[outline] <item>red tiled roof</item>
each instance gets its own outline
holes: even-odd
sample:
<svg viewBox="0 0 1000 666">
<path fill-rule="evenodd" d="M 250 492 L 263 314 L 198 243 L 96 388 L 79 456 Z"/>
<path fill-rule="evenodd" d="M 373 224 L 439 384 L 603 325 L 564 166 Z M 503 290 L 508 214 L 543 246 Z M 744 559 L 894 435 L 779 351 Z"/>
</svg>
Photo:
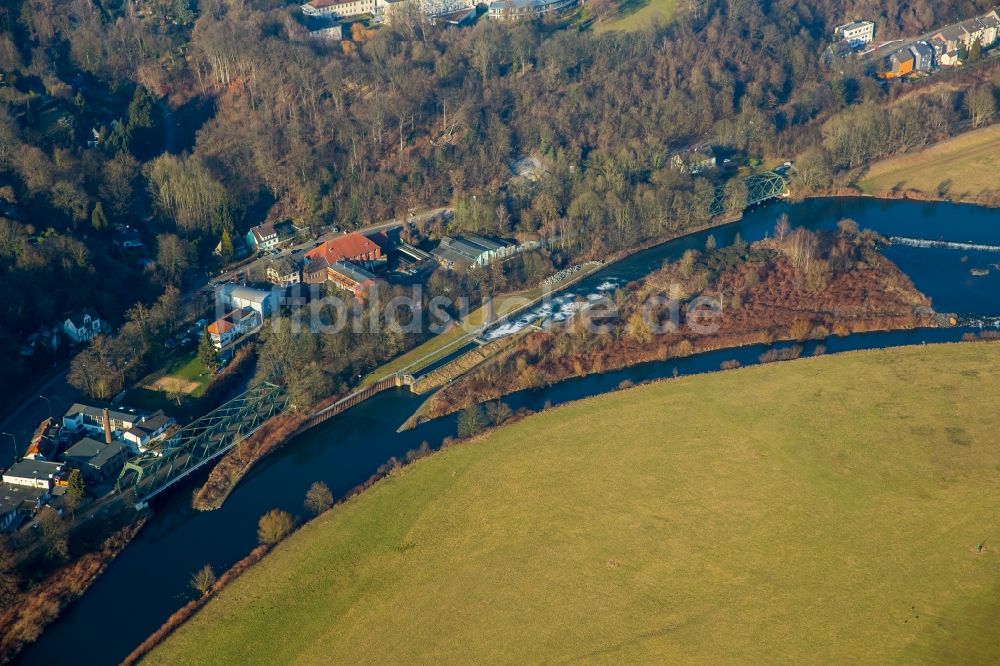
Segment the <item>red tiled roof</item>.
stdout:
<svg viewBox="0 0 1000 666">
<path fill-rule="evenodd" d="M 307 253 L 306 257 L 311 260 L 324 259 L 331 265 L 336 262 L 344 259 L 353 260 L 371 255 L 376 257 L 381 253 L 378 245 L 360 233 L 352 232 L 352 233 L 332 239 L 315 248 Z"/>
<path fill-rule="evenodd" d="M 213 335 L 221 335 L 235 328 L 235 325 L 226 319 L 224 318 L 212 323 L 208 326 L 208 332 Z"/>
</svg>

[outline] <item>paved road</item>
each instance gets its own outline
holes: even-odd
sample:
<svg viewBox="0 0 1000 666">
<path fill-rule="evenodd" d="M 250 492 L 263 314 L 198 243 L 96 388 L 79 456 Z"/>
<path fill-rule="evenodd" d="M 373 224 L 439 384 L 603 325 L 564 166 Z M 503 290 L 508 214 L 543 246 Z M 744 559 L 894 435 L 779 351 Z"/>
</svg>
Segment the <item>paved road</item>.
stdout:
<svg viewBox="0 0 1000 666">
<path fill-rule="evenodd" d="M 30 443 L 30 439 L 40 421 L 50 415 L 49 404 L 38 395 L 43 395 L 51 401 L 51 415 L 58 417 L 65 413 L 72 404 L 81 397 L 81 392 L 68 384 L 67 379 L 68 367 L 63 367 L 36 392 L 23 398 L 23 402 L 0 423 L 0 433 L 14 434 L 18 455 L 22 455 Z M 271 256 L 266 256 L 252 261 L 238 270 L 226 272 L 218 281 L 243 274 L 248 270 L 253 274 L 261 275 Z M 13 455 L 13 444 L 9 436 L 0 434 L 0 467 L 5 469 L 11 464 Z M 358 231 L 371 234 L 403 225 L 404 217 L 364 227 Z M 419 211 L 405 219 L 412 221 L 423 221 L 450 211 L 447 206 Z M 296 249 L 309 250 L 319 241 L 324 241 L 342 234 L 328 231 L 316 240 L 304 242 L 282 250 L 285 255 Z M 197 301 L 193 298 L 199 290 L 207 289 L 210 283 L 206 275 L 200 280 L 193 281 L 197 284 L 184 294 L 184 304 L 191 305 Z"/>
<path fill-rule="evenodd" d="M 17 441 L 18 456 L 22 454 L 30 443 L 31 436 L 42 419 L 50 415 L 49 404 L 38 395 L 46 396 L 51 403 L 51 415 L 60 417 L 81 395 L 80 391 L 69 385 L 66 378 L 68 369 L 64 367 L 59 370 L 54 377 L 47 382 L 35 393 L 24 398 L 23 403 L 0 424 L 0 432 L 13 434 Z M 0 435 L 0 467 L 6 468 L 11 464 L 13 455 L 11 438 L 6 435 Z"/>
</svg>

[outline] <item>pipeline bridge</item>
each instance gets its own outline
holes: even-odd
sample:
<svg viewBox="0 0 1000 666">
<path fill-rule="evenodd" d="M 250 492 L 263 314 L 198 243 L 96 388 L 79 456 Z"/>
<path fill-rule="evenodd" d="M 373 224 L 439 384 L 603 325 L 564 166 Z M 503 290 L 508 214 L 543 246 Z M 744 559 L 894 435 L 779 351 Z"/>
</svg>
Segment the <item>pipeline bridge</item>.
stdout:
<svg viewBox="0 0 1000 666">
<path fill-rule="evenodd" d="M 287 403 L 287 397 L 282 387 L 265 382 L 257 385 L 179 430 L 156 446 L 125 463 L 116 482 L 115 490 L 120 494 L 131 493 L 136 504 L 144 504 L 157 495 L 223 454 L 256 431 L 265 421 L 283 411 Z"/>
<path fill-rule="evenodd" d="M 782 175 L 772 170 L 758 174 L 753 174 L 743 179 L 747 192 L 747 199 L 745 205 L 741 209 L 748 208 L 772 199 L 784 196 L 787 192 L 787 179 Z M 711 216 L 719 216 L 725 214 L 725 185 L 720 185 L 716 190 L 711 206 Z"/>
</svg>

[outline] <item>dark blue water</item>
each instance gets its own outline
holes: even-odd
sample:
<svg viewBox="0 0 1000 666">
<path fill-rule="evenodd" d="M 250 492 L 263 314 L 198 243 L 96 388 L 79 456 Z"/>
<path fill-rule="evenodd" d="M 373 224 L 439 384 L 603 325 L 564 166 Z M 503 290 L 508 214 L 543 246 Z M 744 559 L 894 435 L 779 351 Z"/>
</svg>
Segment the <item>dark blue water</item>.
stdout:
<svg viewBox="0 0 1000 666">
<path fill-rule="evenodd" d="M 257 465 L 218 512 L 199 513 L 190 508 L 191 494 L 203 477 L 179 487 L 155 505 L 156 514 L 149 524 L 78 602 L 74 603 L 18 660 L 26 664 L 54 664 L 71 657 L 85 664 L 115 664 L 192 596 L 188 583 L 193 572 L 208 563 L 220 572 L 247 554 L 256 543 L 257 518 L 274 507 L 302 515 L 304 493 L 313 481 L 324 480 L 339 497 L 364 481 L 391 456 L 401 457 L 425 441 L 435 447 L 456 431 L 456 417 L 442 418 L 397 435 L 396 429 L 422 402 L 403 388 L 384 393 L 305 434 Z M 675 241 L 634 256 L 578 283 L 571 292 L 589 294 L 608 281 L 620 282 L 637 279 L 691 248 L 702 248 L 710 232 L 720 246 L 731 242 L 737 232 L 751 242 L 772 231 L 777 214 L 787 212 L 793 224 L 828 229 L 845 217 L 887 235 L 1000 244 L 1000 212 L 968 206 L 864 199 L 841 199 L 774 205 L 748 213 L 743 222 Z M 1000 271 L 994 269 L 985 277 L 972 277 L 968 270 L 1000 261 L 1000 254 L 892 246 L 885 251 L 944 312 L 1000 314 Z M 505 399 L 512 406 L 536 409 L 614 390 L 625 380 L 637 382 L 717 370 L 722 362 L 735 359 L 748 366 L 770 347 L 758 345 L 657 362 L 567 381 L 546 388 L 520 392 Z M 959 340 L 965 329 L 930 329 L 925 330 L 861 334 L 821 341 L 829 352 Z M 813 353 L 816 342 L 804 345 L 804 356 Z"/>
</svg>

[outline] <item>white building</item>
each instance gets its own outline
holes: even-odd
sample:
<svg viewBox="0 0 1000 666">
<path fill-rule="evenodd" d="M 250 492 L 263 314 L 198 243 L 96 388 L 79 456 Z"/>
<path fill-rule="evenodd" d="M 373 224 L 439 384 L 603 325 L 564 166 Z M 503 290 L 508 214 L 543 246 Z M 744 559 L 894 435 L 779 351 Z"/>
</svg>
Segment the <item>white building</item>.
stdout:
<svg viewBox="0 0 1000 666">
<path fill-rule="evenodd" d="M 228 347 L 245 335 L 254 331 L 261 326 L 262 320 L 257 311 L 248 308 L 236 308 L 220 319 L 208 325 L 207 329 L 213 346 L 220 351 Z"/>
<path fill-rule="evenodd" d="M 3 473 L 2 478 L 3 482 L 12 485 L 51 490 L 55 483 L 55 479 L 63 469 L 63 464 L 38 460 L 20 460 Z"/>
<path fill-rule="evenodd" d="M 248 308 L 257 312 L 261 320 L 266 319 L 277 310 L 279 302 L 279 295 L 276 291 L 265 290 L 248 287 L 226 284 L 218 292 L 219 302 L 226 311 Z"/>
<path fill-rule="evenodd" d="M 344 18 L 367 13 L 374 15 L 385 0 L 313 0 L 301 7 L 303 15 L 315 17 Z"/>
<path fill-rule="evenodd" d="M 510 21 L 532 20 L 553 12 L 558 12 L 574 7 L 578 4 L 578 0 L 496 0 L 488 5 L 488 17 L 493 20 Z"/>
<path fill-rule="evenodd" d="M 501 260 L 516 253 L 517 249 L 516 245 L 502 241 L 496 241 L 476 235 L 443 237 L 438 247 L 433 250 L 433 254 L 444 267 L 449 268 L 476 266 L 485 266 L 497 260 Z"/>
<path fill-rule="evenodd" d="M 870 21 L 865 21 L 857 20 L 850 23 L 839 26 L 835 29 L 837 35 L 854 46 L 870 43 L 874 37 L 874 23 Z"/>
<path fill-rule="evenodd" d="M 67 318 L 63 323 L 63 331 L 72 342 L 76 344 L 84 343 L 89 341 L 101 333 L 103 329 L 103 323 L 99 316 L 92 309 L 85 309 L 80 312 L 74 314 Z"/>
<path fill-rule="evenodd" d="M 70 431 L 76 432 L 82 430 L 96 437 L 104 438 L 105 423 L 104 418 L 107 413 L 108 427 L 113 438 L 121 438 L 124 432 L 143 420 L 147 415 L 147 413 L 130 409 L 127 411 L 102 407 L 83 403 L 74 403 L 63 416 L 63 427 Z"/>
<path fill-rule="evenodd" d="M 174 419 L 166 415 L 162 410 L 158 410 L 134 425 L 123 433 L 123 438 L 134 453 L 138 454 L 145 451 L 151 443 L 161 438 L 166 431 L 175 423 Z"/>
</svg>

